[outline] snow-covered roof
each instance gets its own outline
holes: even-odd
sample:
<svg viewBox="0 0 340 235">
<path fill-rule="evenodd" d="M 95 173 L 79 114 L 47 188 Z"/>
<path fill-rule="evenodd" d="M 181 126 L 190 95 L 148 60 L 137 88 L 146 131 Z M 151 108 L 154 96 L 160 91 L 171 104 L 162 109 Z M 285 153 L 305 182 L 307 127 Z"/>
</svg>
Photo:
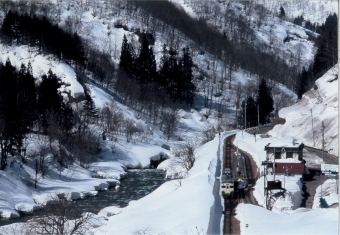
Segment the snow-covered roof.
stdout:
<svg viewBox="0 0 340 235">
<path fill-rule="evenodd" d="M 301 145 L 304 145 L 296 139 L 292 138 L 283 138 L 281 139 L 275 140 L 275 142 L 269 143 L 265 146 L 265 149 L 274 148 L 300 148 Z"/>
</svg>

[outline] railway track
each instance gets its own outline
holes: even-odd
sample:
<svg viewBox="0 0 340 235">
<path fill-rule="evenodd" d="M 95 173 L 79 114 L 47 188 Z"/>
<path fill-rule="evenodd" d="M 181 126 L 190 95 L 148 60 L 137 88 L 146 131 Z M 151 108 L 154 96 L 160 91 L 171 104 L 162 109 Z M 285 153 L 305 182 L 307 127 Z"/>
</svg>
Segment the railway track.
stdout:
<svg viewBox="0 0 340 235">
<path fill-rule="evenodd" d="M 240 229 L 238 221 L 234 216 L 235 214 L 235 209 L 237 205 L 238 201 L 239 200 L 234 198 L 224 199 L 224 209 L 225 207 L 224 216 L 224 223 L 223 234 L 238 234 L 240 233 Z M 234 139 L 235 135 L 230 135 L 232 136 L 227 137 L 224 142 L 223 153 L 223 168 L 232 168 L 233 164 L 233 160 L 232 156 L 233 156 L 235 152 L 235 148 L 232 143 L 233 138 Z"/>
<path fill-rule="evenodd" d="M 239 159 L 234 157 L 237 149 L 232 143 L 236 135 L 231 135 L 224 140 L 223 153 L 223 168 L 236 168 L 236 165 L 243 168 L 242 169 L 245 179 L 245 185 L 251 185 L 250 187 L 246 187 L 245 192 L 245 197 L 241 199 L 237 198 L 224 198 L 224 219 L 223 234 L 240 234 L 240 225 L 239 221 L 235 217 L 235 210 L 239 202 L 250 204 L 258 205 L 254 197 L 253 196 L 251 188 L 255 185 L 257 174 L 257 167 L 251 156 L 247 153 L 243 151 L 238 150 L 244 158 L 245 170 L 240 164 L 236 164 L 235 160 L 240 161 Z"/>
</svg>

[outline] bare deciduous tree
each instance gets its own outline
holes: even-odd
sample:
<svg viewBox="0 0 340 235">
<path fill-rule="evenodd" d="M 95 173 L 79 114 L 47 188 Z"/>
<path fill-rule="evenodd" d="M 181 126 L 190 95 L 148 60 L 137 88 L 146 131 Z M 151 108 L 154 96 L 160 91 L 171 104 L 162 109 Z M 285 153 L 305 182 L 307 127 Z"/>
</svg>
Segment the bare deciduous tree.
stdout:
<svg viewBox="0 0 340 235">
<path fill-rule="evenodd" d="M 48 141 L 46 137 L 41 137 L 36 144 L 36 148 L 29 153 L 28 152 L 28 157 L 32 160 L 35 174 L 34 179 L 34 187 L 36 188 L 39 180 L 42 179 L 51 168 L 51 162 L 52 160 L 50 155 L 49 154 L 50 149 L 49 146 Z"/>
<path fill-rule="evenodd" d="M 125 135 L 128 143 L 132 138 L 133 138 L 135 134 L 143 132 L 142 128 L 130 119 L 126 119 L 124 122 L 125 130 Z"/>
<path fill-rule="evenodd" d="M 198 146 L 197 141 L 186 141 L 186 142 L 179 144 L 177 148 L 174 151 L 174 157 L 172 158 L 172 162 L 175 166 L 179 166 L 183 168 L 188 172 L 194 165 L 197 159 L 197 157 L 195 154 L 196 150 Z"/>
<path fill-rule="evenodd" d="M 216 130 L 214 126 L 212 125 L 207 125 L 207 127 L 206 125 L 202 131 L 201 136 L 202 140 L 201 143 L 203 144 L 208 142 L 214 139 L 216 132 Z"/>
<path fill-rule="evenodd" d="M 105 132 L 111 133 L 116 135 L 118 132 L 124 120 L 124 118 L 118 107 L 113 103 L 108 106 L 103 107 L 101 111 L 100 110 L 100 115 L 102 127 Z"/>
<path fill-rule="evenodd" d="M 83 213 L 80 217 L 71 219 L 78 207 L 71 206 L 71 202 L 69 202 L 65 199 L 60 199 L 57 197 L 53 197 L 54 203 L 48 207 L 50 207 L 50 213 L 42 217 L 37 217 L 29 221 L 28 224 L 33 232 L 34 230 L 36 234 L 57 234 L 62 235 L 81 234 L 85 234 L 89 228 L 93 227 L 94 214 L 90 213 Z"/>
<path fill-rule="evenodd" d="M 162 127 L 164 127 L 163 130 L 164 135 L 166 136 L 169 141 L 170 138 L 177 129 L 179 121 L 179 118 L 178 111 L 169 109 L 166 109 L 162 111 L 161 115 L 161 119 L 162 121 L 160 129 L 162 129 Z"/>
</svg>

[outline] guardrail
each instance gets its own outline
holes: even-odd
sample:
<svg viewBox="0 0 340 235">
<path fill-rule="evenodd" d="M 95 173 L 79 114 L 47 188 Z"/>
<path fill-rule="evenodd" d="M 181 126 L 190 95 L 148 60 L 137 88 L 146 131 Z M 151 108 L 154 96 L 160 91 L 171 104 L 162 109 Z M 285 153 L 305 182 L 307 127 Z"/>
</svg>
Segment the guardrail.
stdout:
<svg viewBox="0 0 340 235">
<path fill-rule="evenodd" d="M 243 130 L 246 132 L 253 130 L 259 130 L 259 129 L 258 125 L 257 127 L 253 127 L 245 129 Z"/>
<path fill-rule="evenodd" d="M 247 131 L 255 130 L 259 130 L 259 128 L 263 127 L 267 127 L 271 125 L 271 123 L 267 123 L 269 124 L 266 124 L 254 127 L 244 129 L 244 131 L 249 132 Z"/>
</svg>

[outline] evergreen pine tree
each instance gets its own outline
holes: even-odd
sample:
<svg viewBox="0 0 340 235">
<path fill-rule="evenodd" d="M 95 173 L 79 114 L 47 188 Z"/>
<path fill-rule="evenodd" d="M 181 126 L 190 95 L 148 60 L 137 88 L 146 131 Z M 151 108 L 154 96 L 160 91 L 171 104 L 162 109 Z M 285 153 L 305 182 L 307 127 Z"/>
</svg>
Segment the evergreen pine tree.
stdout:
<svg viewBox="0 0 340 235">
<path fill-rule="evenodd" d="M 321 76 L 325 72 L 337 63 L 338 54 L 337 45 L 337 15 L 335 14 L 331 15 L 331 13 L 327 18 L 324 24 L 317 30 L 320 34 L 318 42 L 318 49 L 316 54 L 314 58 L 313 69 L 314 76 L 317 77 Z"/>
<path fill-rule="evenodd" d="M 183 55 L 180 60 L 179 63 L 180 68 L 179 69 L 179 77 L 178 88 L 181 93 L 181 97 L 183 101 L 184 101 L 188 104 L 192 105 L 194 96 L 195 86 L 192 80 L 193 80 L 192 68 L 193 64 L 188 45 L 187 47 L 183 48 Z"/>
<path fill-rule="evenodd" d="M 265 79 L 262 79 L 258 89 L 257 96 L 257 103 L 259 106 L 259 120 L 260 124 L 265 124 L 270 122 L 270 113 L 274 110 L 273 103 L 273 99 L 271 93 L 271 89 L 267 86 L 266 81 Z"/>
<path fill-rule="evenodd" d="M 73 126 L 73 122 L 74 118 L 73 111 L 71 105 L 68 103 L 66 103 L 63 108 L 63 112 L 62 125 L 63 127 L 67 132 L 71 130 Z"/>
<path fill-rule="evenodd" d="M 280 11 L 279 15 L 280 19 L 284 19 L 285 17 L 285 12 L 283 7 L 281 5 L 280 10 Z"/>
<path fill-rule="evenodd" d="M 27 67 L 22 63 L 21 68 L 18 74 L 18 102 L 17 100 L 18 107 L 18 111 L 21 118 L 22 125 L 25 130 L 33 126 L 33 122 L 35 121 L 36 117 L 36 90 L 35 83 L 32 71 L 31 63 L 29 62 Z"/>
<path fill-rule="evenodd" d="M 244 128 L 245 122 L 246 121 L 246 128 L 257 126 L 257 119 L 258 121 L 257 114 L 257 104 L 253 97 L 249 96 L 248 96 L 246 100 L 243 100 L 241 105 L 241 109 L 238 116 L 238 126 Z M 246 120 L 244 117 L 245 113 L 246 115 Z M 246 103 L 246 107 L 245 106 Z"/>
<path fill-rule="evenodd" d="M 299 75 L 299 80 L 297 90 L 298 99 L 301 99 L 303 94 L 307 91 L 308 76 L 305 67 L 303 67 L 302 71 Z"/>
<path fill-rule="evenodd" d="M 160 66 L 159 73 L 157 79 L 158 77 L 158 83 L 165 88 L 167 88 L 167 79 L 169 72 L 169 52 L 165 43 L 164 45 L 163 43 L 162 56 L 160 60 Z"/>
<path fill-rule="evenodd" d="M 42 122 L 45 132 L 47 128 L 46 113 L 49 112 L 59 116 L 57 117 L 60 121 L 60 118 L 62 114 L 63 102 L 63 98 L 59 89 L 61 85 L 60 79 L 50 70 L 48 71 L 48 75 L 44 74 L 42 77 L 42 80 L 39 88 L 38 99 L 38 104 L 39 112 L 42 118 Z"/>
<path fill-rule="evenodd" d="M 143 37 L 141 50 L 139 55 L 135 62 L 134 68 L 135 70 L 134 74 L 137 81 L 141 83 L 142 84 L 146 84 L 150 82 L 153 82 L 156 76 L 156 64 L 152 48 L 150 47 L 149 49 L 149 43 L 145 35 Z"/>
<path fill-rule="evenodd" d="M 128 43 L 126 35 L 124 35 L 123 39 L 121 52 L 120 59 L 119 67 L 124 70 L 130 75 L 132 75 L 133 65 L 134 60 L 133 56 L 132 47 L 130 43 Z"/>
<path fill-rule="evenodd" d="M 84 65 L 86 59 L 84 50 L 81 39 L 77 33 L 74 33 L 73 37 L 72 38 L 72 56 L 71 54 L 72 59 L 75 63 L 76 68 L 80 65 Z"/>
<path fill-rule="evenodd" d="M 38 103 L 40 111 L 43 112 L 49 110 L 53 111 L 56 113 L 60 113 L 60 112 L 62 105 L 62 101 L 63 99 L 59 90 L 61 86 L 61 84 L 60 80 L 50 69 L 47 75 L 43 75 L 39 90 L 38 99 Z"/>
<path fill-rule="evenodd" d="M 299 16 L 295 18 L 294 19 L 293 23 L 298 25 L 301 26 L 302 26 L 302 21 L 303 23 L 304 19 L 302 15 L 300 16 Z"/>
<path fill-rule="evenodd" d="M 11 10 L 9 10 L 4 19 L 2 25 L 1 29 L 2 37 L 3 38 L 5 43 L 11 44 L 14 35 L 13 34 L 12 27 L 14 23 L 14 16 Z"/>
<path fill-rule="evenodd" d="M 96 108 L 96 106 L 91 96 L 87 91 L 85 97 L 86 97 L 84 102 L 83 107 L 85 111 L 87 116 L 93 118 L 98 116 L 98 112 Z"/>
<path fill-rule="evenodd" d="M 17 92 L 18 94 L 17 85 L 17 76 L 15 68 L 11 64 L 10 60 L 7 58 L 5 65 L 0 64 L 0 143 L 1 151 L 0 170 L 3 170 L 6 166 L 7 157 L 8 153 L 12 150 L 12 146 L 16 143 L 16 135 L 20 132 L 18 123 L 20 120 L 17 110 Z"/>
<path fill-rule="evenodd" d="M 176 50 L 174 48 L 170 47 L 169 52 L 169 56 L 167 66 L 166 85 L 166 87 L 170 96 L 173 100 L 178 100 L 180 96 L 178 85 L 180 84 L 179 79 L 179 71 L 178 58 L 178 54 Z"/>
</svg>

